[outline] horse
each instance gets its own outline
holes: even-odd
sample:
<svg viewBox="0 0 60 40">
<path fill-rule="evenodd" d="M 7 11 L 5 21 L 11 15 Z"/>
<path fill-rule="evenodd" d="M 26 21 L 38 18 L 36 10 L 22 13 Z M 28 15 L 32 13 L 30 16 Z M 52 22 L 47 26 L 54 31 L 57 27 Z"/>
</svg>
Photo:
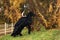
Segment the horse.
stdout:
<svg viewBox="0 0 60 40">
<path fill-rule="evenodd" d="M 21 17 L 14 26 L 13 33 L 12 32 L 11 36 L 15 36 L 14 37 L 18 35 L 22 36 L 22 34 L 21 33 L 25 26 L 26 27 L 28 28 L 28 34 L 32 33 L 31 32 L 31 25 L 33 21 L 33 18 L 31 18 L 35 16 L 35 14 L 34 13 L 30 11 L 26 16 L 27 17 Z"/>
</svg>

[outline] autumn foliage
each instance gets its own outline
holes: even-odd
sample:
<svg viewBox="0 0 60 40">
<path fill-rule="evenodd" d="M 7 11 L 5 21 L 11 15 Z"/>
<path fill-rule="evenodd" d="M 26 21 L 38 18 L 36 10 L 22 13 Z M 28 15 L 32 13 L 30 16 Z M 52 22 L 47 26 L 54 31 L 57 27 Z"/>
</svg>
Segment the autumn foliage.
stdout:
<svg viewBox="0 0 60 40">
<path fill-rule="evenodd" d="M 38 16 L 34 17 L 34 24 L 33 22 L 32 26 L 36 26 L 35 30 L 36 29 L 41 28 L 40 27 L 40 23 L 41 24 L 44 26 L 45 26 L 46 29 L 49 28 L 47 29 L 52 28 L 60 27 L 60 6 L 59 2 L 60 2 L 59 0 L 2 0 L 4 1 L 0 1 L 0 6 L 1 4 L 0 8 L 4 9 L 0 12 L 0 16 L 1 14 L 3 18 L 4 17 L 3 21 L 4 19 L 7 23 L 8 20 L 8 22 L 13 22 L 14 23 L 18 21 L 18 20 L 21 16 L 21 10 L 23 10 L 23 5 L 25 4 L 29 4 L 29 6 L 30 10 L 34 12 L 34 13 Z M 7 21 L 5 20 L 7 19 Z M 38 27 L 39 28 L 37 28 L 37 27 Z"/>
</svg>

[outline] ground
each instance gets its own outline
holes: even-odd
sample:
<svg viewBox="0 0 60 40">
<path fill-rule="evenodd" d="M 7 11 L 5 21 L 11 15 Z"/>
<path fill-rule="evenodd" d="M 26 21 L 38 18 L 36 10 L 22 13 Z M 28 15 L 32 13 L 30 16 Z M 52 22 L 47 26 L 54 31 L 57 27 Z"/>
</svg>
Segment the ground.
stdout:
<svg viewBox="0 0 60 40">
<path fill-rule="evenodd" d="M 23 36 L 13 37 L 10 36 L 10 34 L 8 34 L 5 36 L 0 37 L 0 40 L 60 40 L 60 30 L 55 29 L 45 30 L 43 27 L 41 30 L 37 32 L 37 31 L 32 32 L 30 35 L 28 35 L 27 30 L 24 29 L 22 33 L 23 33 Z M 43 29 L 43 30 L 42 31 L 42 29 Z"/>
</svg>

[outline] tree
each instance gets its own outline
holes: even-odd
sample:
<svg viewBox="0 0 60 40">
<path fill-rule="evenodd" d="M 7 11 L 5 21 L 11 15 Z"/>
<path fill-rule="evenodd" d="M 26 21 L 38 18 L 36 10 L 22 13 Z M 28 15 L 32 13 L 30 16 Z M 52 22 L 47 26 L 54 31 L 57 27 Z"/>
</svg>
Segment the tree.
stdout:
<svg viewBox="0 0 60 40">
<path fill-rule="evenodd" d="M 45 28 L 52 28 L 54 26 L 52 25 L 57 25 L 56 22 L 56 14 L 57 10 L 56 12 L 57 6 L 56 8 L 57 4 L 57 0 L 28 0 L 28 2 L 30 6 L 31 10 L 33 10 L 36 14 L 37 15 L 38 15 L 41 22 L 41 24 L 45 26 Z"/>
</svg>

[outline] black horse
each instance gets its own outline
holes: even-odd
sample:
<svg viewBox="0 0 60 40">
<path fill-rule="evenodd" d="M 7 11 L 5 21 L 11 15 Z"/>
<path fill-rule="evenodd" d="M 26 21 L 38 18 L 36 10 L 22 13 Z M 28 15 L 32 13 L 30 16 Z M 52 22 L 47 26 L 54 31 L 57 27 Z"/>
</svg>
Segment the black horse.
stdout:
<svg viewBox="0 0 60 40">
<path fill-rule="evenodd" d="M 26 17 L 21 17 L 17 22 L 14 27 L 13 34 L 12 32 L 11 36 L 15 36 L 14 37 L 18 35 L 22 36 L 21 32 L 24 27 L 27 27 L 28 29 L 28 34 L 30 34 L 31 30 L 31 26 L 30 26 L 32 23 L 33 22 L 32 17 L 36 15 L 32 12 L 29 12 Z"/>
</svg>

